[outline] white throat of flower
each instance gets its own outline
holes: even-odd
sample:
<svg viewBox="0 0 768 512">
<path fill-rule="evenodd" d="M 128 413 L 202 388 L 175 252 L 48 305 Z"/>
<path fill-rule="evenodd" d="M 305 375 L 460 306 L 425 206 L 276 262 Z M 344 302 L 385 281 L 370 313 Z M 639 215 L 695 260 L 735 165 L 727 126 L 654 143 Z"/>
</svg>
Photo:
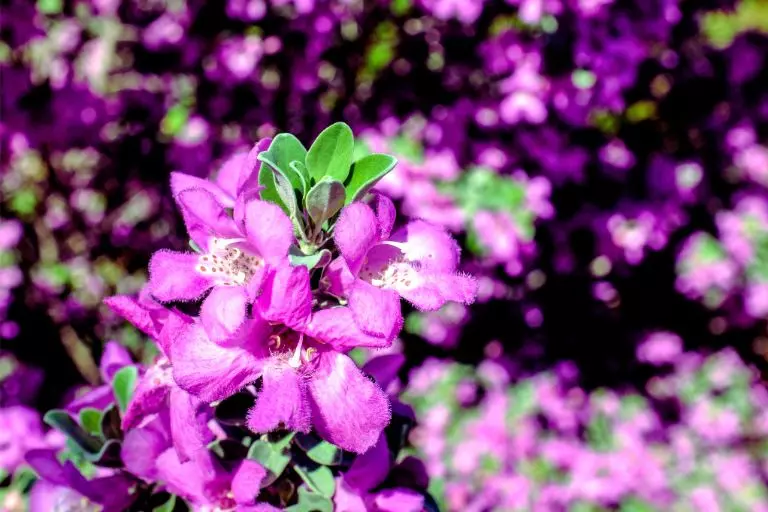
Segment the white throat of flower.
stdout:
<svg viewBox="0 0 768 512">
<path fill-rule="evenodd" d="M 217 285 L 230 286 L 240 286 L 245 285 L 264 263 L 263 259 L 257 255 L 249 253 L 238 247 L 234 247 L 233 244 L 244 242 L 242 238 L 227 239 L 214 237 L 209 244 L 209 252 L 200 256 L 196 268 L 200 274 L 213 278 Z"/>
<path fill-rule="evenodd" d="M 359 273 L 359 278 L 379 288 L 399 290 L 408 290 L 416 287 L 421 283 L 422 279 L 417 270 L 411 262 L 406 259 L 404 255 L 382 264 L 371 265 L 366 257 Z M 395 245 L 395 243 L 385 242 L 389 245 Z"/>
</svg>

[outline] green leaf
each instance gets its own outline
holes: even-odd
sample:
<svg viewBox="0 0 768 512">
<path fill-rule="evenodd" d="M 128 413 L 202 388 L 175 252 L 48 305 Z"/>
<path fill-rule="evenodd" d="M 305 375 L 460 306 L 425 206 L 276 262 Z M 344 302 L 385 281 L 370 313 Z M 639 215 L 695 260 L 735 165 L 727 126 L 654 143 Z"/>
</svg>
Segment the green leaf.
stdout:
<svg viewBox="0 0 768 512">
<path fill-rule="evenodd" d="M 293 467 L 296 472 L 311 490 L 319 494 L 328 498 L 332 497 L 335 491 L 335 482 L 333 472 L 327 466 L 311 464 L 302 464 L 296 463 Z"/>
<path fill-rule="evenodd" d="M 43 421 L 50 426 L 62 432 L 86 453 L 96 453 L 102 448 L 102 442 L 98 439 L 86 432 L 66 411 L 53 409 L 45 414 Z"/>
<path fill-rule="evenodd" d="M 323 249 L 310 255 L 306 255 L 297 250 L 289 254 L 289 259 L 292 266 L 305 266 L 310 270 L 320 267 L 324 267 L 328 265 L 332 258 L 331 252 L 327 249 Z"/>
<path fill-rule="evenodd" d="M 118 468 L 123 466 L 123 463 L 121 459 L 121 442 L 114 439 L 110 439 L 104 444 L 98 452 L 94 453 L 86 453 L 85 458 L 90 462 L 101 467 Z"/>
<path fill-rule="evenodd" d="M 325 177 L 312 188 L 308 193 L 305 200 L 305 206 L 308 213 L 315 226 L 320 226 L 327 220 L 331 218 L 344 206 L 345 198 L 345 188 L 341 182 L 331 178 Z"/>
<path fill-rule="evenodd" d="M 286 206 L 288 210 L 289 217 L 294 220 L 298 218 L 298 204 L 296 198 L 296 194 L 292 185 L 289 179 L 279 171 L 274 171 L 273 175 L 276 191 L 282 202 Z"/>
<path fill-rule="evenodd" d="M 301 195 L 305 194 L 309 185 L 309 175 L 306 169 L 303 165 L 307 156 L 307 151 L 299 140 L 291 134 L 287 133 L 281 133 L 273 139 L 267 151 L 262 152 L 258 155 L 258 159 L 262 162 L 266 163 L 275 170 L 280 172 L 291 184 L 292 188 L 296 189 Z M 302 165 L 294 167 L 290 165 L 295 161 Z"/>
<path fill-rule="evenodd" d="M 385 154 L 373 154 L 362 158 L 353 164 L 346 185 L 347 195 L 346 204 L 362 199 L 367 192 L 382 178 L 394 168 L 397 163 L 396 158 Z"/>
<path fill-rule="evenodd" d="M 153 508 L 153 512 L 172 512 L 174 509 L 176 504 L 177 498 L 175 495 L 171 495 L 168 500 L 161 505 Z"/>
<path fill-rule="evenodd" d="M 312 492 L 305 486 L 301 486 L 298 490 L 298 503 L 286 508 L 285 511 L 296 512 L 333 512 L 334 509 L 333 502 L 328 498 L 319 494 Z"/>
<path fill-rule="evenodd" d="M 138 377 L 138 371 L 136 367 L 131 365 L 121 368 L 114 376 L 112 383 L 113 390 L 116 400 L 121 412 L 125 412 L 126 409 L 135 389 Z"/>
<path fill-rule="evenodd" d="M 289 167 L 290 170 L 301 178 L 302 183 L 303 187 L 301 190 L 301 197 L 305 196 L 311 185 L 311 178 L 308 170 L 304 162 L 305 161 L 297 161 L 295 160 L 290 162 Z"/>
<path fill-rule="evenodd" d="M 266 469 L 270 472 L 270 476 L 262 483 L 262 487 L 267 486 L 274 482 L 284 471 L 291 459 L 290 456 L 283 453 L 283 450 L 264 440 L 256 440 L 251 445 L 248 451 L 248 458 L 257 461 Z"/>
<path fill-rule="evenodd" d="M 298 446 L 305 451 L 307 456 L 315 462 L 322 465 L 331 466 L 340 465 L 343 461 L 343 451 L 335 445 L 319 439 L 311 434 L 297 434 L 296 439 Z"/>
<path fill-rule="evenodd" d="M 312 145 L 306 157 L 306 165 L 312 178 L 318 183 L 325 176 L 329 176 L 343 183 L 348 175 L 354 148 L 354 136 L 350 127 L 344 123 L 338 122 L 328 127 L 322 131 Z"/>
<path fill-rule="evenodd" d="M 102 430 L 101 428 L 102 412 L 98 409 L 86 407 L 80 410 L 79 417 L 81 425 L 87 433 L 96 436 L 100 436 Z"/>
<path fill-rule="evenodd" d="M 281 207 L 286 214 L 290 216 L 291 212 L 288 206 L 283 201 L 279 193 L 278 193 L 276 181 L 274 176 L 275 172 L 268 164 L 262 163 L 259 172 L 258 181 L 262 188 L 259 193 L 260 198 L 265 201 L 275 204 Z"/>
</svg>

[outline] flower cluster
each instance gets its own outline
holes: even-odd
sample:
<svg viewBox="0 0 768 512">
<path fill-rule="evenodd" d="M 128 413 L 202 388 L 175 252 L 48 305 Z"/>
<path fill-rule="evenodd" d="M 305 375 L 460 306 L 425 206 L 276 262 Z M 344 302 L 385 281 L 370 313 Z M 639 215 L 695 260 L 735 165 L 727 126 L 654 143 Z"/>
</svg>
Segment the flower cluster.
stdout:
<svg viewBox="0 0 768 512">
<path fill-rule="evenodd" d="M 523 378 L 515 377 L 505 359 L 488 359 L 476 369 L 433 359 L 411 374 L 403 399 L 413 404 L 422 421 L 411 435 L 432 477 L 430 490 L 445 510 L 654 510 L 693 507 L 703 510 L 766 510 L 768 495 L 764 482 L 768 469 L 765 463 L 765 446 L 756 440 L 765 439 L 768 420 L 765 409 L 768 396 L 754 368 L 747 366 L 734 351 L 726 350 L 704 357 L 698 354 L 683 352 L 679 338 L 670 333 L 654 333 L 638 348 L 638 358 L 666 368 L 648 381 L 645 390 L 621 393 L 604 389 L 589 391 L 577 386 L 574 366 L 565 363 L 552 372 L 540 373 Z"/>
<path fill-rule="evenodd" d="M 361 371 L 347 353 L 354 348 L 388 348 L 402 328 L 401 297 L 424 311 L 434 311 L 451 301 L 471 304 L 477 292 L 474 278 L 457 272 L 459 248 L 443 228 L 418 220 L 396 228 L 395 206 L 387 197 L 369 190 L 397 163 L 390 155 L 374 154 L 352 161 L 353 134 L 347 125 L 338 122 L 322 132 L 307 151 L 295 136 L 283 133 L 227 160 L 212 181 L 174 172 L 170 186 L 185 222 L 193 252 L 157 251 L 149 263 L 150 279 L 139 295 L 108 297 L 107 305 L 157 342 L 160 354 L 148 367 L 134 365 L 128 352 L 115 342 L 107 344 L 100 363 L 100 385 L 73 399 L 65 409 L 47 412 L 45 422 L 66 434 L 77 447 L 69 455 L 89 462 L 93 478 L 71 462 L 58 463 L 55 448 L 26 449 L 26 461 L 53 489 L 114 511 L 154 503 L 161 491 L 198 509 L 271 510 L 273 505 L 309 510 L 314 502 L 333 499 L 349 510 L 421 510 L 427 481 L 416 460 L 392 465 L 390 447 L 396 455 L 400 445 L 390 443 L 384 429 L 407 427 L 412 415 L 405 406 L 394 407 L 384 389 L 403 360 L 386 356 L 381 361 L 373 360 Z M 380 487 L 392 470 L 400 487 Z"/>
</svg>

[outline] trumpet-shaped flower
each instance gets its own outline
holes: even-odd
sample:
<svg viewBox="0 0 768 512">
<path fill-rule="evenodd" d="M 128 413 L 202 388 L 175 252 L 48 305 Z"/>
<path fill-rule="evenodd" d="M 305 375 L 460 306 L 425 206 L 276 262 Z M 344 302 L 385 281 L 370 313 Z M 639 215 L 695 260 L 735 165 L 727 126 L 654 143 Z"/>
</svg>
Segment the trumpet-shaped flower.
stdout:
<svg viewBox="0 0 768 512">
<path fill-rule="evenodd" d="M 390 406 L 386 395 L 379 387 L 364 376 L 345 352 L 355 346 L 383 346 L 381 338 L 369 336 L 357 329 L 348 308 L 333 308 L 311 313 L 312 296 L 307 269 L 303 267 L 283 267 L 272 275 L 253 309 L 253 316 L 230 342 L 223 346 L 210 339 L 201 323 L 195 322 L 187 324 L 171 345 L 169 353 L 175 381 L 183 388 L 206 402 L 218 401 L 229 396 L 261 377 L 262 387 L 255 404 L 248 417 L 248 425 L 252 430 L 264 432 L 283 427 L 306 433 L 313 426 L 320 436 L 332 443 L 350 451 L 363 452 L 373 445 L 390 418 Z"/>
<path fill-rule="evenodd" d="M 154 254 L 150 262 L 149 292 L 161 302 L 195 300 L 211 290 L 203 302 L 200 315 L 204 326 L 211 339 L 220 343 L 226 342 L 245 322 L 248 306 L 260 294 L 267 275 L 274 268 L 286 263 L 289 248 L 294 241 L 292 223 L 277 205 L 256 199 L 235 206 L 234 220 L 211 193 L 202 189 L 189 189 L 175 197 L 181 209 L 190 237 L 203 252 L 197 254 L 166 251 L 160 251 Z"/>
<path fill-rule="evenodd" d="M 457 273 L 459 249 L 455 241 L 441 228 L 419 220 L 411 222 L 390 236 L 394 220 L 394 208 L 388 199 L 378 195 L 373 208 L 363 203 L 353 203 L 343 210 L 335 227 L 335 242 L 342 255 L 329 265 L 326 284 L 330 293 L 347 299 L 356 323 L 369 335 L 389 338 L 397 334 L 402 324 L 399 297 L 404 298 L 421 310 L 430 311 L 438 309 L 450 300 L 467 304 L 474 301 L 478 285 L 472 277 Z"/>
</svg>

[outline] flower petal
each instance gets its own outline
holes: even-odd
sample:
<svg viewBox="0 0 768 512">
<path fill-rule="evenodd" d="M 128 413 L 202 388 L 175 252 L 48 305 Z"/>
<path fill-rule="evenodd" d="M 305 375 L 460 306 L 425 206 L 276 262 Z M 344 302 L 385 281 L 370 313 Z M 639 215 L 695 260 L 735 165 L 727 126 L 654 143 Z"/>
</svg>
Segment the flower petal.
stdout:
<svg viewBox="0 0 768 512">
<path fill-rule="evenodd" d="M 386 240 L 390 235 L 396 219 L 396 209 L 391 199 L 382 193 L 374 191 L 372 194 L 373 198 L 371 205 L 375 212 L 379 229 L 378 240 Z"/>
<path fill-rule="evenodd" d="M 351 272 L 356 276 L 363 263 L 368 250 L 378 241 L 379 225 L 376 216 L 371 208 L 366 204 L 354 202 L 343 209 L 334 228 L 334 239 Z"/>
<path fill-rule="evenodd" d="M 149 264 L 149 273 L 150 277 L 147 286 L 151 294 L 161 302 L 195 300 L 201 297 L 212 285 L 212 281 L 195 270 L 198 258 L 195 254 L 162 250 L 154 253 Z"/>
<path fill-rule="evenodd" d="M 200 454 L 192 461 L 182 464 L 175 449 L 171 448 L 159 455 L 156 463 L 158 478 L 166 485 L 169 491 L 195 504 L 203 504 L 206 500 L 205 486 L 211 473 L 215 474 L 214 468 L 204 460 L 208 454 Z"/>
<path fill-rule="evenodd" d="M 312 319 L 303 332 L 321 342 L 327 343 L 335 349 L 341 351 L 346 351 L 356 347 L 384 348 L 390 345 L 392 340 L 381 337 L 370 336 L 362 331 L 357 325 L 349 308 L 345 307 L 336 307 L 318 311 L 313 314 Z"/>
<path fill-rule="evenodd" d="M 214 181 L 218 188 L 226 193 L 229 203 L 225 203 L 225 200 L 218 199 L 225 207 L 230 208 L 234 207 L 234 200 L 238 194 L 238 185 L 240 180 L 244 165 L 247 159 L 247 153 L 241 151 L 231 156 L 222 164 L 215 177 Z"/>
<path fill-rule="evenodd" d="M 310 428 L 310 411 L 307 399 L 306 384 L 294 369 L 269 367 L 264 370 L 262 377 L 262 388 L 257 398 L 255 405 L 248 414 L 248 428 L 254 432 L 263 433 L 273 431 L 282 425 L 289 430 L 308 432 Z"/>
<path fill-rule="evenodd" d="M 156 339 L 159 335 L 163 320 L 168 314 L 165 308 L 151 299 L 147 292 L 146 297 L 133 298 L 129 296 L 119 295 L 108 297 L 104 299 L 104 303 L 113 311 L 119 315 L 152 338 Z"/>
<path fill-rule="evenodd" d="M 337 484 L 335 492 L 333 496 L 334 510 L 341 512 L 364 512 L 369 510 L 365 503 L 365 499 L 368 493 L 364 491 L 360 491 L 349 487 L 345 484 L 343 479 L 337 477 Z"/>
<path fill-rule="evenodd" d="M 474 301 L 477 291 L 477 282 L 471 277 L 457 274 L 420 272 L 418 275 L 419 279 L 413 279 L 413 286 L 406 286 L 402 283 L 396 284 L 395 289 L 400 295 L 422 311 L 435 311 L 449 301 L 454 301 L 469 304 Z"/>
<path fill-rule="evenodd" d="M 199 409 L 202 404 L 200 400 L 177 386 L 171 388 L 169 401 L 171 434 L 173 440 L 173 444 L 182 463 L 189 461 L 198 451 L 205 450 L 207 445 L 213 438 L 213 434 L 207 426 L 206 416 L 198 413 Z"/>
<path fill-rule="evenodd" d="M 111 385 L 105 384 L 92 389 L 75 399 L 66 406 L 66 409 L 69 413 L 77 415 L 83 408 L 94 408 L 100 410 L 104 409 L 114 402 L 114 397 Z"/>
<path fill-rule="evenodd" d="M 388 242 L 400 249 L 408 261 L 419 263 L 422 269 L 433 271 L 454 272 L 458 264 L 460 251 L 458 245 L 444 229 L 424 221 L 419 220 L 411 222 L 396 232 Z"/>
<path fill-rule="evenodd" d="M 357 279 L 350 271 L 346 263 L 342 257 L 337 257 L 325 269 L 321 283 L 324 287 L 325 291 L 337 297 L 344 298 L 348 297 L 350 289 Z"/>
<path fill-rule="evenodd" d="M 258 191 L 262 188 L 258 183 L 258 176 L 261 163 L 258 159 L 259 154 L 263 151 L 267 151 L 271 143 L 271 138 L 264 138 L 257 142 L 248 153 L 243 162 L 238 183 L 237 196 L 247 193 L 253 196 L 246 198 L 258 197 Z"/>
<path fill-rule="evenodd" d="M 399 371 L 405 362 L 405 356 L 402 354 L 387 354 L 375 357 L 366 362 L 362 369 L 364 372 L 373 377 L 382 389 L 386 390 L 390 383 L 395 380 Z"/>
<path fill-rule="evenodd" d="M 367 492 L 381 484 L 386 478 L 392 466 L 392 460 L 385 435 L 382 434 L 371 448 L 364 453 L 356 457 L 349 469 L 343 476 L 344 483 L 350 488 Z"/>
<path fill-rule="evenodd" d="M 267 355 L 265 350 L 256 351 L 251 347 L 222 347 L 209 340 L 201 324 L 186 325 L 170 348 L 170 358 L 173 365 L 173 377 L 179 386 L 206 402 L 211 402 L 223 399 L 233 394 L 258 378 L 261 373 Z"/>
<path fill-rule="evenodd" d="M 331 350 L 318 353 L 317 367 L 311 378 L 309 385 L 312 410 L 312 422 L 318 434 L 326 440 L 344 449 L 359 453 L 363 453 L 376 443 L 381 433 L 391 419 L 390 405 L 387 396 L 379 387 L 364 376 L 349 357 Z"/>
<path fill-rule="evenodd" d="M 244 287 L 238 286 L 217 286 L 206 298 L 201 305 L 200 319 L 211 341 L 224 345 L 227 341 L 232 339 L 234 335 L 242 326 L 246 319 L 248 300 Z"/>
<path fill-rule="evenodd" d="M 254 199 L 245 204 L 245 221 L 246 235 L 249 241 L 266 261 L 272 264 L 278 264 L 287 260 L 288 251 L 294 239 L 292 222 L 279 206 L 262 200 Z"/>
<path fill-rule="evenodd" d="M 156 461 L 160 454 L 170 447 L 171 443 L 164 428 L 158 417 L 144 427 L 128 429 L 122 442 L 121 457 L 127 470 L 135 475 L 148 480 L 154 480 L 158 475 L 155 467 Z"/>
<path fill-rule="evenodd" d="M 178 172 L 172 172 L 171 177 L 170 184 L 173 197 L 178 196 L 181 192 L 191 189 L 200 189 L 205 190 L 211 194 L 220 204 L 226 208 L 232 208 L 234 205 L 234 194 L 230 195 L 227 190 L 223 189 L 220 185 L 205 179 Z"/>
<path fill-rule="evenodd" d="M 176 198 L 180 208 L 189 236 L 200 248 L 206 250 L 209 246 L 210 237 L 227 238 L 238 238 L 242 236 L 235 223 L 223 207 L 210 192 L 202 189 L 189 189 L 181 192 Z"/>
<path fill-rule="evenodd" d="M 167 399 L 172 381 L 168 360 L 162 360 L 149 367 L 145 373 L 140 377 L 130 401 L 122 418 L 122 427 L 125 432 L 137 426 L 148 416 L 168 407 Z"/>
<path fill-rule="evenodd" d="M 258 301 L 259 311 L 262 317 L 273 322 L 279 322 L 296 329 L 302 329 L 310 319 L 312 303 L 312 294 L 309 277 L 309 270 L 304 266 L 292 267 L 286 264 L 275 270 L 265 284 L 261 295 Z"/>
<path fill-rule="evenodd" d="M 267 471 L 258 462 L 245 458 L 235 472 L 232 480 L 231 489 L 236 503 L 240 505 L 254 505 L 260 490 L 261 483 L 267 475 Z"/>
<path fill-rule="evenodd" d="M 394 489 L 388 489 L 380 491 L 376 496 L 374 501 L 377 509 L 382 512 L 422 512 L 424 505 L 424 497 L 422 494 L 410 489 L 404 488 L 396 488 Z"/>
<path fill-rule="evenodd" d="M 378 288 L 362 280 L 357 280 L 350 290 L 349 299 L 349 306 L 358 327 L 365 333 L 373 336 L 390 340 L 394 339 L 401 330 L 403 323 L 401 311 L 400 298 L 397 292 Z"/>
<path fill-rule="evenodd" d="M 132 364 L 131 356 L 127 349 L 115 341 L 109 341 L 105 346 L 99 365 L 101 375 L 103 382 L 111 382 L 114 375 L 118 370 L 125 366 Z"/>
</svg>

